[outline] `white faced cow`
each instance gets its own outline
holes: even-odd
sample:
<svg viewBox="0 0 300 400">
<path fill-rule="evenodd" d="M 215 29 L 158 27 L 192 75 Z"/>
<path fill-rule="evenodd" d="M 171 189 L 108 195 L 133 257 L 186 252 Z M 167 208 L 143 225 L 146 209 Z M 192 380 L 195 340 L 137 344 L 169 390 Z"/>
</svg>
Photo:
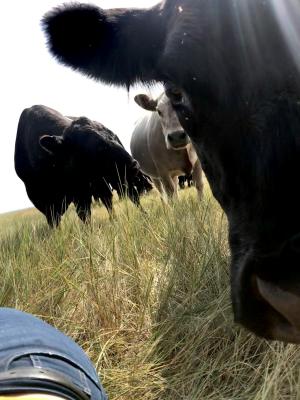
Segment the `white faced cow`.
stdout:
<svg viewBox="0 0 300 400">
<path fill-rule="evenodd" d="M 203 189 L 202 170 L 200 162 L 193 147 L 188 136 L 182 127 L 168 97 L 163 93 L 155 100 L 144 94 L 135 96 L 136 103 L 145 110 L 150 111 L 142 119 L 138 121 L 132 135 L 130 147 L 133 156 L 139 163 L 144 173 L 150 175 L 155 185 L 163 196 L 165 192 L 168 197 L 172 197 L 177 196 L 178 180 L 178 176 L 183 175 L 192 175 L 199 198 L 201 198 Z"/>
</svg>

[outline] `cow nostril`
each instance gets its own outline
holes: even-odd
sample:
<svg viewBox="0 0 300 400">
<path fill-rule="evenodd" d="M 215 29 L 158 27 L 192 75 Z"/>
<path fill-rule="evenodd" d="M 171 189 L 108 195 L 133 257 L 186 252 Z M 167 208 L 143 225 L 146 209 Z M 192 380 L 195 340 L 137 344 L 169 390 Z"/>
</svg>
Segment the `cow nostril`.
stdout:
<svg viewBox="0 0 300 400">
<path fill-rule="evenodd" d="M 175 132 L 167 135 L 169 141 L 172 142 L 176 142 L 183 141 L 185 140 L 187 136 L 185 132 L 183 131 L 179 131 L 181 132 Z"/>
</svg>

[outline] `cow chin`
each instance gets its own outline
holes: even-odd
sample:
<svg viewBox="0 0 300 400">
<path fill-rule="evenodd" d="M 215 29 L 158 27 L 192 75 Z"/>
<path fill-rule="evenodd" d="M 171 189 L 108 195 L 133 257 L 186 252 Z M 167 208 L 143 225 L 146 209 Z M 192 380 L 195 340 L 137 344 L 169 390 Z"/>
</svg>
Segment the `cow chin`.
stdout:
<svg viewBox="0 0 300 400">
<path fill-rule="evenodd" d="M 271 340 L 277 340 L 289 343 L 300 343 L 300 274 L 297 270 L 297 261 L 300 261 L 298 255 L 289 250 L 289 255 L 287 258 L 287 249 L 285 248 L 275 257 L 269 256 L 259 259 L 246 256 L 243 261 L 236 265 L 232 264 L 232 293 L 235 321 L 241 324 L 259 336 Z M 288 264 L 282 264 L 286 259 L 290 260 Z M 286 265 L 282 272 L 282 265 Z"/>
<path fill-rule="evenodd" d="M 258 291 L 262 298 L 270 308 L 268 318 L 269 323 L 268 330 L 268 335 L 271 339 L 289 342 L 300 343 L 300 298 L 299 294 L 297 295 L 274 284 L 256 277 L 256 283 Z"/>
<path fill-rule="evenodd" d="M 251 331 L 265 339 L 300 344 L 300 325 L 299 321 L 300 297 L 296 296 L 291 293 L 287 292 L 272 284 L 257 277 L 253 277 L 253 281 L 256 281 L 254 292 L 256 296 L 262 296 L 257 300 L 257 304 L 252 308 L 256 310 L 256 315 L 249 315 L 240 317 L 236 315 L 235 321 L 243 325 Z"/>
<path fill-rule="evenodd" d="M 171 146 L 170 148 L 174 150 L 183 150 L 187 148 L 187 145 L 179 145 L 177 146 Z"/>
</svg>

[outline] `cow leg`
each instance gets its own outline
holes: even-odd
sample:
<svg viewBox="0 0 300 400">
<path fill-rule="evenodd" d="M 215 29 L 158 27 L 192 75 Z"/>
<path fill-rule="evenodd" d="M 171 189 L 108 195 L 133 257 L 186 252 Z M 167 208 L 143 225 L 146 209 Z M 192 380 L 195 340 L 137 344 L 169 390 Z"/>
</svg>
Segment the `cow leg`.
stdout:
<svg viewBox="0 0 300 400">
<path fill-rule="evenodd" d="M 44 211 L 42 211 L 45 215 L 47 219 L 47 221 L 50 227 L 53 228 L 57 227 L 60 223 L 62 215 L 64 214 L 68 207 L 69 203 L 67 203 L 66 199 L 64 199 L 60 201 L 56 201 L 50 204 L 48 204 L 44 207 Z"/>
<path fill-rule="evenodd" d="M 164 192 L 161 180 L 158 178 L 152 178 L 154 184 L 156 188 L 162 196 L 164 193 Z"/>
<path fill-rule="evenodd" d="M 93 188 L 93 193 L 94 199 L 98 201 L 100 200 L 107 210 L 110 218 L 114 215 L 113 208 L 113 192 L 110 186 L 105 180 L 104 177 L 103 179 L 96 183 Z"/>
<path fill-rule="evenodd" d="M 188 187 L 191 187 L 193 184 L 193 180 L 192 175 L 189 175 L 187 178 Z"/>
<path fill-rule="evenodd" d="M 109 190 L 104 193 L 99 193 L 99 197 L 103 204 L 106 208 L 108 212 L 110 218 L 112 218 L 114 216 L 113 203 L 113 195 L 111 191 Z"/>
<path fill-rule="evenodd" d="M 63 214 L 62 210 L 56 207 L 52 206 L 48 207 L 47 208 L 44 213 L 45 213 L 48 224 L 51 228 L 55 228 L 60 224 L 61 218 L 61 217 Z"/>
<path fill-rule="evenodd" d="M 192 174 L 192 178 L 196 189 L 198 194 L 199 199 L 201 200 L 203 193 L 203 176 L 201 164 L 199 160 L 197 160 L 194 166 L 194 169 Z"/>
<path fill-rule="evenodd" d="M 185 176 L 179 176 L 178 179 L 179 183 L 179 187 L 182 189 L 184 189 L 185 185 Z"/>
<path fill-rule="evenodd" d="M 174 187 L 176 195 L 178 195 L 178 186 L 179 188 L 178 176 L 174 176 L 173 179 Z"/>
<path fill-rule="evenodd" d="M 159 191 L 161 199 L 164 205 L 165 204 L 167 203 L 166 194 L 163 187 L 162 182 L 160 178 L 152 178 L 155 188 Z"/>
<path fill-rule="evenodd" d="M 85 223 L 90 222 L 91 218 L 91 197 L 87 198 L 88 197 L 84 198 L 78 199 L 74 201 L 76 207 L 76 211 L 78 215 L 79 218 Z"/>
<path fill-rule="evenodd" d="M 178 197 L 177 188 L 177 184 L 175 187 L 175 183 L 173 179 L 168 175 L 161 177 L 162 181 L 163 187 L 167 196 L 170 198 L 176 198 Z"/>
<path fill-rule="evenodd" d="M 26 189 L 28 196 L 34 205 L 40 212 L 44 214 L 47 220 L 48 225 L 52 228 L 54 228 L 58 226 L 61 220 L 61 217 L 67 209 L 68 205 L 65 200 L 58 201 L 57 199 L 50 199 L 50 194 L 46 193 L 46 191 L 41 188 L 39 184 L 32 186 L 26 186 Z M 38 189 L 37 191 L 36 186 Z"/>
</svg>

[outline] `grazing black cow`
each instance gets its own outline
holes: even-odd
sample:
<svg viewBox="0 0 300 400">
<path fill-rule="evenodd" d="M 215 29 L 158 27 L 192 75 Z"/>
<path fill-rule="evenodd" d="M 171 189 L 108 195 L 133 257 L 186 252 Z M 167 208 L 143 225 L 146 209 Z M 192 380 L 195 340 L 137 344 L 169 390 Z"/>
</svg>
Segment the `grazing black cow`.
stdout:
<svg viewBox="0 0 300 400">
<path fill-rule="evenodd" d="M 139 195 L 142 195 L 147 193 L 153 189 L 153 185 L 151 179 L 148 175 L 144 174 L 140 168 L 139 167 L 136 175 L 134 179 L 134 185 Z M 106 128 L 105 129 L 107 130 L 107 134 L 109 134 L 110 139 L 120 144 L 124 149 L 126 151 L 124 146 L 116 134 Z M 94 124 L 98 125 L 100 131 L 103 129 L 103 125 L 96 121 L 93 121 Z M 124 191 L 120 191 L 119 190 L 118 195 L 122 197 L 125 193 Z M 69 118 L 73 118 L 75 117 L 71 117 Z"/>
<path fill-rule="evenodd" d="M 117 136 L 101 124 L 85 117 L 73 118 L 66 117 L 52 109 L 40 104 L 24 110 L 20 116 L 15 147 L 15 168 L 18 176 L 23 180 L 29 197 L 33 204 L 45 215 L 50 226 L 56 226 L 71 202 L 74 202 L 79 217 L 84 221 L 90 219 L 92 195 L 97 200 L 101 199 L 108 211 L 112 212 L 112 189 L 116 189 L 119 195 L 127 194 L 134 203 L 139 205 L 139 191 L 136 187 L 143 176 L 136 161 L 127 153 Z"/>
<path fill-rule="evenodd" d="M 227 215 L 229 223 L 229 239 L 231 251 L 231 281 L 234 318 L 254 332 L 266 338 L 300 343 L 300 192 L 297 185 L 300 166 L 300 2 L 296 0 L 165 0 L 150 9 L 127 9 L 105 10 L 89 5 L 65 5 L 50 12 L 43 18 L 43 26 L 47 36 L 49 49 L 59 61 L 87 75 L 111 84 L 130 86 L 136 82 L 162 81 L 182 125 L 193 142 L 214 195 Z"/>
</svg>

